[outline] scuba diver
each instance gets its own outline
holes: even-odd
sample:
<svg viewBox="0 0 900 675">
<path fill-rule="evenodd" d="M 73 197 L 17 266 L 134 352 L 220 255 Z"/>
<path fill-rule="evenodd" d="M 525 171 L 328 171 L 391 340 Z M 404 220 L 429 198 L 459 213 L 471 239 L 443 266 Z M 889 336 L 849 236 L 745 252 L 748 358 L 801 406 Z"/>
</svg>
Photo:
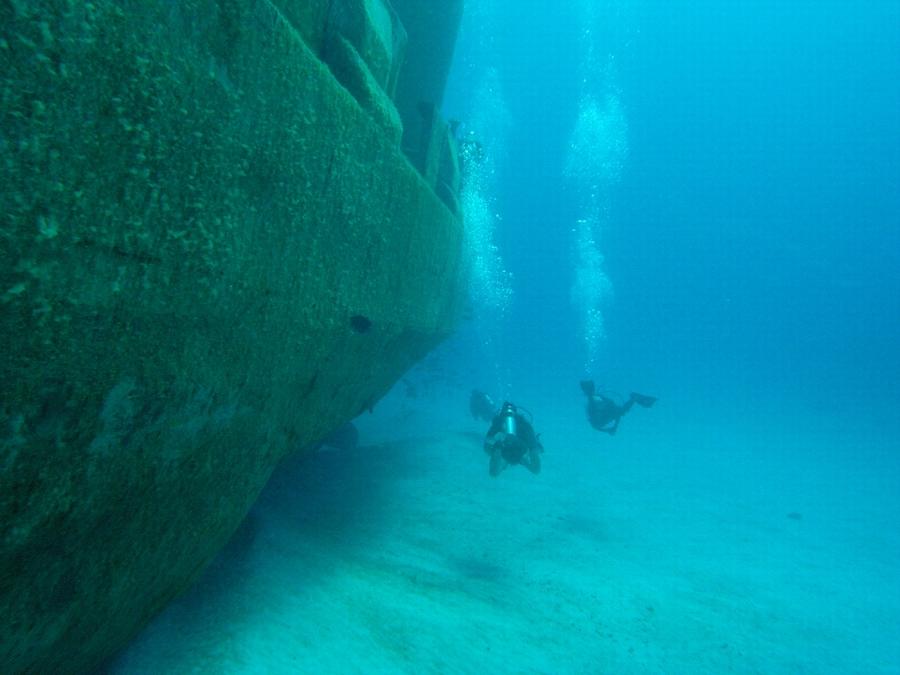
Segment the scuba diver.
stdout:
<svg viewBox="0 0 900 675">
<path fill-rule="evenodd" d="M 510 464 L 521 464 L 535 474 L 540 472 L 540 453 L 544 451 L 538 437 L 535 433 L 531 422 L 511 402 L 505 402 L 494 418 L 484 441 L 484 450 L 490 457 L 489 471 L 491 476 L 496 477 Z"/>
<path fill-rule="evenodd" d="M 632 392 L 629 398 L 625 403 L 620 405 L 613 399 L 603 393 L 597 393 L 592 379 L 580 383 L 583 391 L 588 398 L 587 409 L 587 416 L 592 427 L 599 431 L 612 435 L 616 433 L 620 420 L 631 408 L 636 403 L 645 408 L 649 408 L 656 402 L 657 398 Z"/>
</svg>

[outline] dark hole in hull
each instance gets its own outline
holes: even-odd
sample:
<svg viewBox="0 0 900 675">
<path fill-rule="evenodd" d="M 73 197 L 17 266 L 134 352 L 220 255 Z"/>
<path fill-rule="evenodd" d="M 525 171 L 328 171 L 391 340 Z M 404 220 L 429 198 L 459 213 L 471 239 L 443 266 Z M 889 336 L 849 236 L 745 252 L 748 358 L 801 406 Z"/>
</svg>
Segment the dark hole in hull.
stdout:
<svg viewBox="0 0 900 675">
<path fill-rule="evenodd" d="M 362 315 L 355 315 L 350 318 L 350 323 L 353 330 L 359 333 L 365 333 L 371 328 L 372 322 L 366 317 Z"/>
</svg>

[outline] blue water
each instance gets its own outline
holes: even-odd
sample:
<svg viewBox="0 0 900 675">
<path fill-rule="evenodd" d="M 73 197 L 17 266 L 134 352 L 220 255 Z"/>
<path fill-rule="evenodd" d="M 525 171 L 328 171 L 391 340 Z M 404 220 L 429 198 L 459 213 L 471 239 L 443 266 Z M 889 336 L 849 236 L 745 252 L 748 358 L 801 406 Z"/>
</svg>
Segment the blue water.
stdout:
<svg viewBox="0 0 900 675">
<path fill-rule="evenodd" d="M 900 3 L 892 1 L 505 2 L 485 0 L 467 9 L 444 109 L 482 142 L 489 156 L 467 179 L 472 277 L 471 319 L 358 424 L 361 447 L 289 460 L 275 475 L 242 530 L 191 592 L 173 604 L 111 667 L 116 672 L 900 673 L 900 147 Z M 529 408 L 546 449 L 539 477 L 516 466 L 491 479 L 480 443 L 486 425 L 469 417 L 466 399 L 474 386 Z M 660 397 L 655 407 L 630 411 L 615 438 L 588 427 L 578 380 L 589 377 L 623 394 L 635 390 Z"/>
</svg>

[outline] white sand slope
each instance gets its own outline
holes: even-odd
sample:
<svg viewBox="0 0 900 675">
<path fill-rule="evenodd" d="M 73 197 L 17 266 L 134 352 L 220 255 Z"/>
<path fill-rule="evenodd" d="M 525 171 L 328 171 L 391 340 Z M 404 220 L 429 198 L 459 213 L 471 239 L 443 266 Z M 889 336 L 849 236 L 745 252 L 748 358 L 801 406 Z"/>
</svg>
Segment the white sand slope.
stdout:
<svg viewBox="0 0 900 675">
<path fill-rule="evenodd" d="M 570 408 L 547 401 L 535 422 L 547 448 L 540 477 L 516 467 L 491 480 L 480 444 L 484 426 L 466 418 L 464 402 L 429 421 L 421 410 L 392 404 L 361 423 L 361 447 L 352 452 L 328 451 L 287 463 L 270 484 L 245 527 L 192 591 L 175 603 L 111 667 L 121 673 L 900 673 L 900 470 L 898 434 L 824 428 L 816 419 L 763 432 L 723 422 L 693 421 L 669 404 L 631 414 L 615 439 L 594 433 Z"/>
</svg>

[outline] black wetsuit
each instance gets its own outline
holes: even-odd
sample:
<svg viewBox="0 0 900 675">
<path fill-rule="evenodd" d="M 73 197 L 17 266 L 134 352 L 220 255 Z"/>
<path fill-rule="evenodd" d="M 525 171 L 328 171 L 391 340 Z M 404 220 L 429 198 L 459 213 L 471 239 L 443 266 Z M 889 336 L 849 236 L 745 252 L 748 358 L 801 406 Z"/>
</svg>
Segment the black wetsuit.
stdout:
<svg viewBox="0 0 900 675">
<path fill-rule="evenodd" d="M 634 399 L 630 398 L 621 406 L 609 397 L 597 394 L 588 397 L 587 410 L 588 418 L 592 427 L 611 435 L 615 433 L 622 416 L 628 412 L 634 403 Z"/>
<path fill-rule="evenodd" d="M 543 449 L 541 444 L 531 424 L 522 414 L 515 412 L 514 416 L 515 424 L 515 434 L 511 435 L 506 432 L 505 426 L 507 414 L 503 410 L 494 417 L 491 427 L 487 433 L 484 445 L 486 453 L 491 456 L 490 471 L 491 475 L 496 476 L 509 464 L 520 464 L 536 474 L 540 471 L 540 453 Z"/>
<path fill-rule="evenodd" d="M 636 403 L 645 408 L 651 407 L 656 401 L 655 397 L 645 395 L 632 392 L 626 402 L 620 405 L 611 398 L 597 392 L 593 380 L 581 381 L 581 387 L 587 398 L 587 415 L 591 426 L 598 430 L 611 435 L 615 434 L 621 419 L 630 409 Z"/>
</svg>

